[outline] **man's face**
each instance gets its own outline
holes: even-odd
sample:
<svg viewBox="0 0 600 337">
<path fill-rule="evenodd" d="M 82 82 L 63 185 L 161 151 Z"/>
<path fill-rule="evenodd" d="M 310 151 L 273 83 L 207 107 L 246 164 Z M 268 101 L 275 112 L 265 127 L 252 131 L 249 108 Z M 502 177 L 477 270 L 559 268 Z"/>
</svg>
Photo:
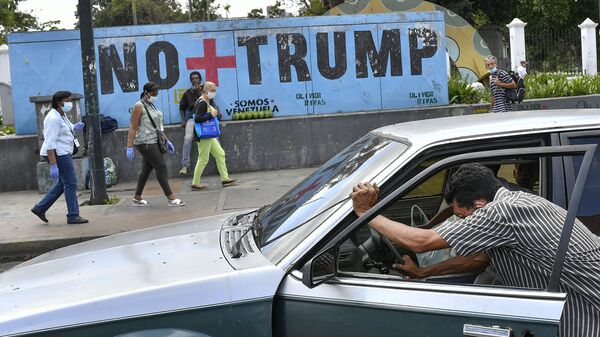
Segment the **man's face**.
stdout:
<svg viewBox="0 0 600 337">
<path fill-rule="evenodd" d="M 496 62 L 492 59 L 488 59 L 490 60 L 486 60 L 485 63 L 486 69 L 488 69 L 488 70 L 492 68 L 497 67 L 497 66 Z"/>
<path fill-rule="evenodd" d="M 196 75 L 192 75 L 190 79 L 191 79 L 192 86 L 195 88 L 196 87 L 200 84 L 200 77 Z"/>
</svg>

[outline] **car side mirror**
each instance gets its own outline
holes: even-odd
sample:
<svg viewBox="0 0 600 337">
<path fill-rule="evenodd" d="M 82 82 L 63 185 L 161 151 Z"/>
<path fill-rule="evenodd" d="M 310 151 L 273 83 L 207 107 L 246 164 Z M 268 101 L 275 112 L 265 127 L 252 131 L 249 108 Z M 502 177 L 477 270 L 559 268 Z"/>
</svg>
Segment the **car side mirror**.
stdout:
<svg viewBox="0 0 600 337">
<path fill-rule="evenodd" d="M 302 273 L 302 283 L 309 288 L 313 288 L 336 276 L 337 270 L 338 247 L 332 247 L 308 261 L 301 269 Z"/>
</svg>

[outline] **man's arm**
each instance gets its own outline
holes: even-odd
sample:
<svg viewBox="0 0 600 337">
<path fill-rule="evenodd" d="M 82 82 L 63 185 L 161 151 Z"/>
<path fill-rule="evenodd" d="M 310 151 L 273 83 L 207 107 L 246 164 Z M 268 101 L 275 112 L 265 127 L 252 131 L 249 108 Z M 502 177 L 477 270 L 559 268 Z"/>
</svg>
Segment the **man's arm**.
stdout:
<svg viewBox="0 0 600 337">
<path fill-rule="evenodd" d="M 412 278 L 423 278 L 432 276 L 465 273 L 481 273 L 490 263 L 489 257 L 484 253 L 478 253 L 467 256 L 461 256 L 459 255 L 431 266 L 423 268 L 419 267 L 408 255 L 403 257 L 405 264 L 394 264 L 393 268 Z"/>
<path fill-rule="evenodd" d="M 403 247 L 418 253 L 446 248 L 449 247 L 448 243 L 432 229 L 426 229 L 414 228 L 401 223 L 390 220 L 383 216 L 379 215 L 369 222 L 369 225 L 394 242 Z M 355 213 L 360 217 L 370 209 L 377 202 L 379 190 L 377 186 L 369 183 L 361 183 L 354 187 L 351 196 Z"/>
</svg>

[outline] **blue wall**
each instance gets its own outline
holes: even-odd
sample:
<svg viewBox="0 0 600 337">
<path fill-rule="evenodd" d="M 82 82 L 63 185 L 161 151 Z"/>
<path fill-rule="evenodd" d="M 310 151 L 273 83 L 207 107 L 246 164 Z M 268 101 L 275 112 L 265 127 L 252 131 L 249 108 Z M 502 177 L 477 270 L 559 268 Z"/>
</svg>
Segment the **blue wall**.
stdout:
<svg viewBox="0 0 600 337">
<path fill-rule="evenodd" d="M 121 127 L 129 125 L 129 109 L 138 100 L 143 84 L 150 80 L 161 83 L 158 106 L 165 113 L 165 123 L 179 123 L 178 98 L 190 86 L 189 73 L 199 69 L 204 79 L 218 83 L 216 102 L 226 119 L 231 119 L 236 112 L 271 109 L 274 117 L 441 105 L 448 104 L 444 29 L 443 16 L 438 12 L 423 12 L 275 19 L 218 21 L 214 22 L 101 28 L 94 30 L 95 38 L 100 112 L 117 119 Z M 28 101 L 30 96 L 49 95 L 61 89 L 83 94 L 79 30 L 10 34 L 9 39 L 15 122 L 18 134 L 32 134 L 37 132 L 34 104 Z"/>
</svg>

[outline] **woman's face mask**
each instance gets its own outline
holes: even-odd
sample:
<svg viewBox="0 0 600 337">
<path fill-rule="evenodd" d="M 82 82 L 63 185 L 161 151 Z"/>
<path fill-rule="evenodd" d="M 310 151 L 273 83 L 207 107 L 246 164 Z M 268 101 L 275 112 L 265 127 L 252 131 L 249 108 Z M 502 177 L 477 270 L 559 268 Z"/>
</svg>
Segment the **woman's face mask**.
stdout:
<svg viewBox="0 0 600 337">
<path fill-rule="evenodd" d="M 210 99 L 214 99 L 216 95 L 216 92 L 215 91 L 211 91 L 207 93 L 207 97 Z"/>
<path fill-rule="evenodd" d="M 63 112 L 67 113 L 71 111 L 73 107 L 73 103 L 69 101 L 66 102 L 65 101 L 62 107 Z"/>
</svg>

